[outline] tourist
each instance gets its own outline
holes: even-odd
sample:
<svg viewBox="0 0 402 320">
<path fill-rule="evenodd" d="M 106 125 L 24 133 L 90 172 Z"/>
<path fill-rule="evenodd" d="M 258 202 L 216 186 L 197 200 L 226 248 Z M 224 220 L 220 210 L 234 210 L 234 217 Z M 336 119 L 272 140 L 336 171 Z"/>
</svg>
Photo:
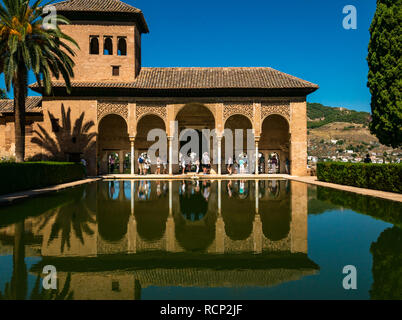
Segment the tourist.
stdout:
<svg viewBox="0 0 402 320">
<path fill-rule="evenodd" d="M 196 169 L 196 174 L 199 174 L 200 170 L 200 163 L 199 159 L 196 159 L 195 163 Z"/>
<path fill-rule="evenodd" d="M 259 155 L 259 173 L 265 173 L 265 158 L 263 154 L 261 152 Z"/>
<path fill-rule="evenodd" d="M 110 173 L 114 173 L 115 167 L 115 160 L 113 156 L 110 156 L 110 161 L 109 159 L 110 167 Z"/>
<path fill-rule="evenodd" d="M 239 158 L 239 166 L 240 174 L 244 174 L 245 172 L 245 161 L 242 153 Z"/>
<path fill-rule="evenodd" d="M 187 159 L 185 158 L 188 158 L 184 155 L 181 156 L 181 161 L 182 173 L 184 176 L 186 169 L 186 165 Z"/>
<path fill-rule="evenodd" d="M 163 172 L 163 174 L 168 174 L 167 162 L 167 158 L 165 154 L 162 158 Z"/>
<path fill-rule="evenodd" d="M 143 167 L 144 175 L 146 175 L 146 174 L 150 173 L 151 163 L 151 161 L 147 153 L 146 155 L 145 153 L 144 158 L 144 162 Z"/>
<path fill-rule="evenodd" d="M 210 158 L 208 152 L 204 152 L 202 159 L 202 163 L 203 169 L 204 174 L 208 174 L 210 169 Z"/>
<path fill-rule="evenodd" d="M 364 163 L 372 163 L 372 161 L 370 157 L 370 154 L 367 154 L 365 160 L 364 158 Z"/>
<path fill-rule="evenodd" d="M 81 160 L 81 164 L 83 165 L 84 169 L 85 177 L 87 174 L 87 163 L 85 159 L 83 157 Z"/>
<path fill-rule="evenodd" d="M 277 166 L 278 162 L 276 156 L 277 155 L 273 155 L 272 160 L 271 158 L 272 172 L 274 174 L 278 173 L 277 172 Z"/>
<path fill-rule="evenodd" d="M 139 158 L 138 158 L 139 174 L 142 175 L 144 174 L 144 164 L 145 160 L 143 154 L 140 154 Z"/>
<path fill-rule="evenodd" d="M 232 176 L 233 166 L 233 158 L 230 156 L 227 163 L 227 170 L 230 176 L 231 174 Z"/>
<path fill-rule="evenodd" d="M 286 174 L 290 174 L 290 160 L 287 158 L 286 157 L 285 164 Z"/>
<path fill-rule="evenodd" d="M 155 174 L 160 175 L 161 173 L 161 167 L 162 161 L 160 157 L 158 155 L 156 162 L 156 170 Z"/>
</svg>

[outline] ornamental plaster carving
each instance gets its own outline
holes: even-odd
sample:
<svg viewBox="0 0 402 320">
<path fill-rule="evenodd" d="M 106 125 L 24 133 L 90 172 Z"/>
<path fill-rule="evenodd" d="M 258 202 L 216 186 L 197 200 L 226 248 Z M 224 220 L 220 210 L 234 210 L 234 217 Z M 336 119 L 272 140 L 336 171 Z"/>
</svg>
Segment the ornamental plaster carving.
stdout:
<svg viewBox="0 0 402 320">
<path fill-rule="evenodd" d="M 99 102 L 98 105 L 97 112 L 97 116 L 98 120 L 102 119 L 105 116 L 110 114 L 114 114 L 119 115 L 125 119 L 126 120 L 128 120 L 128 104 L 124 103 L 104 102 Z"/>
<path fill-rule="evenodd" d="M 228 118 L 229 118 L 234 115 L 243 115 L 249 118 L 252 123 L 253 123 L 254 113 L 254 109 L 252 104 L 225 104 L 224 106 L 223 119 L 225 123 Z"/>
<path fill-rule="evenodd" d="M 271 104 L 263 104 L 261 107 L 261 121 L 264 121 L 268 116 L 276 114 L 279 115 L 283 116 L 289 123 L 290 121 L 290 104 L 280 103 L 273 103 Z"/>
<path fill-rule="evenodd" d="M 167 110 L 166 105 L 162 104 L 154 104 L 144 105 L 146 104 L 141 105 L 137 104 L 136 109 L 136 119 L 137 121 L 144 116 L 149 115 L 156 115 L 158 116 L 166 122 L 167 118 Z"/>
</svg>

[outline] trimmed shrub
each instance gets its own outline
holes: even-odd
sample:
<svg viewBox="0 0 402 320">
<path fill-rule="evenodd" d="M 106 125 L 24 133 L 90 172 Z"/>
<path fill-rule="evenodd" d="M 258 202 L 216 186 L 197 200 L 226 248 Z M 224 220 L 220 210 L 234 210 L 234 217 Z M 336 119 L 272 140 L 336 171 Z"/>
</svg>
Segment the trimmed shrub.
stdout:
<svg viewBox="0 0 402 320">
<path fill-rule="evenodd" d="M 317 176 L 319 181 L 327 182 L 363 188 L 393 192 L 402 193 L 402 164 L 376 164 L 354 163 L 331 162 L 317 163 Z"/>
<path fill-rule="evenodd" d="M 22 163 L 0 162 L 0 194 L 5 194 L 20 191 L 40 188 L 74 181 L 82 179 L 85 177 L 85 170 L 83 165 L 75 163 L 49 162 L 26 162 Z"/>
</svg>

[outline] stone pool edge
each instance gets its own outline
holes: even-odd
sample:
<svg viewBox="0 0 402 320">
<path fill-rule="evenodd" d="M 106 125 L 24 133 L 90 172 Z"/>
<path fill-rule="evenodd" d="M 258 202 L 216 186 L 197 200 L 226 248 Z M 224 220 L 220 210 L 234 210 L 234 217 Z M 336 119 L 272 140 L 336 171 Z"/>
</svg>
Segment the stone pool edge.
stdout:
<svg viewBox="0 0 402 320">
<path fill-rule="evenodd" d="M 102 180 L 102 178 L 94 177 L 62 184 L 50 186 L 44 188 L 28 190 L 12 193 L 8 194 L 0 195 L 0 206 L 5 206 L 10 205 L 18 201 L 19 201 L 39 196 L 45 194 L 53 192 L 57 192 L 66 189 L 71 188 L 85 184 L 94 182 Z"/>
<path fill-rule="evenodd" d="M 294 181 L 330 188 L 345 191 L 360 194 L 362 195 L 374 197 L 397 202 L 402 202 L 402 194 L 384 191 L 355 187 L 331 183 L 319 181 L 316 176 L 299 177 L 293 177 L 291 176 L 287 179 Z"/>
</svg>

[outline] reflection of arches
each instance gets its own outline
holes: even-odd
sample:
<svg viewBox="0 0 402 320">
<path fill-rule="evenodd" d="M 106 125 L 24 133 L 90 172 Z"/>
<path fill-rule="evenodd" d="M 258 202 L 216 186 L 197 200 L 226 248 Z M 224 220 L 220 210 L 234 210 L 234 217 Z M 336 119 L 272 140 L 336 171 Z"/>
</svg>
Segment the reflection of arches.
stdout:
<svg viewBox="0 0 402 320">
<path fill-rule="evenodd" d="M 290 231 L 291 217 L 290 201 L 288 198 L 287 200 L 277 201 L 264 201 L 260 207 L 260 213 L 262 224 L 263 233 L 265 237 L 273 241 L 278 241 L 283 239 L 287 237 Z"/>
<path fill-rule="evenodd" d="M 106 241 L 113 242 L 117 242 L 123 239 L 127 232 L 127 226 L 131 210 L 130 201 L 124 201 L 123 197 L 119 196 L 117 200 L 113 200 L 108 197 L 110 184 L 108 183 L 104 183 L 99 186 L 104 189 L 104 192 L 99 192 L 98 202 L 97 219 L 99 235 Z M 119 191 L 119 195 L 123 193 L 123 182 L 116 182 Z M 103 197 L 107 194 L 107 198 Z"/>
<path fill-rule="evenodd" d="M 113 55 L 113 42 L 111 37 L 105 37 L 104 40 L 104 55 Z"/>
<path fill-rule="evenodd" d="M 135 208 L 135 216 L 137 224 L 137 230 L 139 235 L 143 240 L 148 241 L 158 241 L 164 236 L 166 228 L 166 223 L 169 213 L 167 203 L 165 198 L 155 199 L 154 200 L 152 196 L 155 192 L 153 191 L 151 196 L 151 200 L 145 201 L 136 201 L 134 206 Z"/>
<path fill-rule="evenodd" d="M 119 38 L 118 41 L 118 55 L 121 56 L 126 56 L 127 54 L 127 43 L 125 38 Z"/>
<path fill-rule="evenodd" d="M 216 185 L 210 185 L 207 182 L 202 188 L 210 188 L 210 195 L 207 202 L 208 208 L 202 220 L 196 221 L 191 221 L 185 218 L 182 213 L 180 197 L 174 206 L 175 210 L 175 230 L 176 240 L 184 250 L 192 252 L 197 251 L 205 251 L 208 249 L 215 239 L 216 205 Z"/>
<path fill-rule="evenodd" d="M 92 37 L 90 41 L 90 54 L 97 54 L 95 55 L 99 54 L 99 41 L 98 37 Z"/>
<path fill-rule="evenodd" d="M 241 196 L 236 192 L 236 188 L 233 188 L 235 197 L 231 198 L 224 197 L 222 200 L 222 216 L 224 220 L 225 224 L 225 231 L 227 236 L 233 240 L 245 240 L 250 237 L 253 228 L 254 214 L 255 210 L 255 206 L 254 202 L 247 199 L 243 199 L 239 198 Z"/>
<path fill-rule="evenodd" d="M 201 194 L 202 190 L 196 190 L 192 189 L 190 185 L 187 185 L 186 189 L 183 193 L 179 195 L 180 203 L 180 212 L 183 217 L 187 220 L 192 221 L 198 221 L 203 219 L 206 215 L 208 211 L 208 202 Z"/>
</svg>

